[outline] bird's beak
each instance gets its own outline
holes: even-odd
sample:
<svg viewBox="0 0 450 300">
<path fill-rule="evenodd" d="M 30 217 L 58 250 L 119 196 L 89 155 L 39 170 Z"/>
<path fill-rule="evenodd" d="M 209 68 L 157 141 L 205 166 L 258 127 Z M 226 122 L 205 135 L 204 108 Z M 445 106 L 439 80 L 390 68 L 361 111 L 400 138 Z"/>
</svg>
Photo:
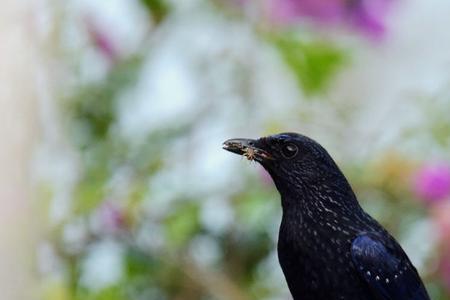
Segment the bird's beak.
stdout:
<svg viewBox="0 0 450 300">
<path fill-rule="evenodd" d="M 226 140 L 223 144 L 223 149 L 241 155 L 245 156 L 247 159 L 260 161 L 269 159 L 269 161 L 273 159 L 271 155 L 266 151 L 258 147 L 258 140 L 248 139 L 236 138 L 238 139 L 232 139 Z"/>
</svg>

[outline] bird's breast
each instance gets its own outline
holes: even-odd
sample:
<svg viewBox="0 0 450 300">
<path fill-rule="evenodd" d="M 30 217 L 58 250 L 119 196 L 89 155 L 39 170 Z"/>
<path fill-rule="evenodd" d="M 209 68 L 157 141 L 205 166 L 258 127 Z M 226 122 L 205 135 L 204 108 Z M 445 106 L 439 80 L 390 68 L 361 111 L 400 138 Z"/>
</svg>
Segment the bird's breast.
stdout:
<svg viewBox="0 0 450 300">
<path fill-rule="evenodd" d="M 364 297 L 363 283 L 355 271 L 352 264 L 350 254 L 351 237 L 346 234 L 335 232 L 332 230 L 327 231 L 313 225 L 304 223 L 300 224 L 298 222 L 283 218 L 280 228 L 278 246 L 278 255 L 280 264 L 284 273 L 290 289 L 295 299 L 341 299 L 340 296 L 344 299 L 372 299 Z M 311 295 L 311 298 L 306 297 L 305 295 Z M 359 295 L 354 297 L 351 295 Z"/>
</svg>

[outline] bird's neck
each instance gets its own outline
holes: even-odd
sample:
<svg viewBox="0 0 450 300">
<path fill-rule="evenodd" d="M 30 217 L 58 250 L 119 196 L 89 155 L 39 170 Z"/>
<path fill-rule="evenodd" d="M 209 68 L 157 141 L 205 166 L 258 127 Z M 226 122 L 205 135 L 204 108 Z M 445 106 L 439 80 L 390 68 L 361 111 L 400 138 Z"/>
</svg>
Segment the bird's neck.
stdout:
<svg viewBox="0 0 450 300">
<path fill-rule="evenodd" d="M 346 216 L 350 218 L 355 214 L 359 214 L 362 210 L 349 184 L 345 179 L 323 182 L 311 183 L 281 186 L 276 185 L 280 192 L 283 211 L 285 217 L 317 220 L 321 220 L 325 222 L 329 219 L 336 219 L 337 216 Z"/>
</svg>

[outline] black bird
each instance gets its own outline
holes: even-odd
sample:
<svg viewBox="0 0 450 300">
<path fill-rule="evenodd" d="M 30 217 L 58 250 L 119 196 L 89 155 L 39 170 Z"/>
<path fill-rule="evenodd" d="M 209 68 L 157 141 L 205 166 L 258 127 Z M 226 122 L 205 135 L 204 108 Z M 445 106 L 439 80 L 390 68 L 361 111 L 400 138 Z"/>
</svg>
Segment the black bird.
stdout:
<svg viewBox="0 0 450 300">
<path fill-rule="evenodd" d="M 429 299 L 427 292 L 415 268 L 397 241 L 376 221 L 361 208 L 350 185 L 337 165 L 324 148 L 312 139 L 296 133 L 283 133 L 257 139 L 231 139 L 224 142 L 224 149 L 242 155 L 261 164 L 271 176 L 280 194 L 283 214 L 279 232 L 278 249 L 278 257 L 289 288 L 294 300 L 331 300 L 335 299 L 356 300 L 420 300 Z"/>
</svg>

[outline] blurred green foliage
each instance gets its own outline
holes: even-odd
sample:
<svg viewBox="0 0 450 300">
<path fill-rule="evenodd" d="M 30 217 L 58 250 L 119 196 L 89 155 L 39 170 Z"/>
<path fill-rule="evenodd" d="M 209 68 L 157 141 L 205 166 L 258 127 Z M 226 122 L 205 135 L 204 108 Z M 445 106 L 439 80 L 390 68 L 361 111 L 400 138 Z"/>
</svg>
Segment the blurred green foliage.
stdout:
<svg viewBox="0 0 450 300">
<path fill-rule="evenodd" d="M 93 148 L 98 144 L 102 143 L 107 139 L 111 129 L 111 125 L 116 121 L 115 118 L 116 101 L 119 94 L 130 85 L 136 82 L 142 62 L 142 57 L 136 55 L 119 62 L 112 69 L 103 80 L 81 87 L 80 91 L 73 96 L 73 99 L 68 99 L 65 111 L 69 116 L 73 126 L 69 127 L 72 135 L 77 146 L 83 149 L 88 147 Z"/>
<path fill-rule="evenodd" d="M 165 0 L 140 0 L 150 13 L 152 17 L 156 24 L 162 22 L 169 13 L 170 11 L 170 4 Z"/>
<path fill-rule="evenodd" d="M 175 249 L 184 245 L 194 236 L 198 233 L 200 229 L 199 218 L 199 205 L 194 202 L 187 202 L 185 201 L 173 209 L 171 213 L 166 219 L 164 223 L 166 232 L 165 233 L 170 247 Z"/>
<path fill-rule="evenodd" d="M 76 87 L 72 96 L 63 103 L 66 131 L 77 154 L 80 173 L 72 195 L 72 208 L 66 219 L 49 230 L 49 239 L 61 264 L 58 274 L 63 273 L 57 284 L 50 275 L 44 297 L 48 300 L 126 300 L 160 299 L 165 300 L 230 299 L 237 300 L 284 299 L 288 292 L 278 268 L 269 264 L 274 262 L 276 231 L 280 218 L 279 197 L 274 187 L 253 173 L 239 175 L 245 189 L 233 186 L 216 192 L 226 194 L 226 202 L 232 210 L 232 221 L 219 231 L 209 228 L 202 218 L 205 202 L 210 201 L 210 195 L 200 193 L 194 196 L 177 194 L 168 199 L 161 197 L 169 203 L 166 208 L 152 189 L 152 183 L 171 167 L 167 152 L 177 141 L 193 133 L 202 116 L 220 110 L 214 100 L 210 99 L 211 110 L 149 131 L 139 143 L 133 144 L 119 133 L 117 126 L 119 106 L 129 104 L 121 96 L 124 91 L 133 87 L 138 80 L 147 57 L 140 53 L 126 57 L 114 64 L 103 79 Z M 416 220 L 423 218 L 426 212 L 419 201 L 413 202 L 408 178 L 416 167 L 416 162 L 400 153 L 389 153 L 375 161 L 345 161 L 342 166 L 366 209 L 398 237 L 402 237 L 402 231 Z M 330 42 L 308 39 L 278 31 L 268 39 L 260 38 L 276 49 L 287 67 L 293 72 L 301 91 L 309 96 L 325 92 L 337 72 L 344 67 L 349 58 L 343 50 Z M 84 266 L 95 245 L 111 240 L 120 245 L 123 271 L 119 279 L 97 289 L 89 288 L 83 281 Z M 171 6 L 165 0 L 141 0 L 142 4 L 159 26 L 163 26 L 165 18 L 171 14 Z M 445 133 L 450 131 L 443 111 L 431 130 L 439 142 L 448 146 Z M 70 225 L 78 228 L 82 237 L 74 243 L 67 242 L 67 229 Z M 243 82 L 251 82 L 252 73 L 237 68 L 236 77 Z M 445 299 L 445 290 L 437 283 L 432 283 L 435 299 Z M 124 170 L 126 175 L 119 184 L 112 179 Z M 428 283 L 436 281 L 437 273 L 430 273 Z M 114 190 L 120 183 L 126 187 L 119 193 Z M 113 208 L 108 208 L 105 204 L 112 203 Z M 247 105 L 260 105 L 256 102 Z M 138 49 L 144 53 L 147 49 Z"/>
<path fill-rule="evenodd" d="M 279 51 L 286 64 L 293 72 L 302 90 L 307 94 L 313 94 L 323 92 L 328 86 L 333 77 L 340 68 L 342 68 L 347 58 L 343 51 L 327 42 L 311 40 L 304 40 L 293 34 L 288 33 L 283 35 L 275 36 L 273 39 L 275 45 Z"/>
</svg>

